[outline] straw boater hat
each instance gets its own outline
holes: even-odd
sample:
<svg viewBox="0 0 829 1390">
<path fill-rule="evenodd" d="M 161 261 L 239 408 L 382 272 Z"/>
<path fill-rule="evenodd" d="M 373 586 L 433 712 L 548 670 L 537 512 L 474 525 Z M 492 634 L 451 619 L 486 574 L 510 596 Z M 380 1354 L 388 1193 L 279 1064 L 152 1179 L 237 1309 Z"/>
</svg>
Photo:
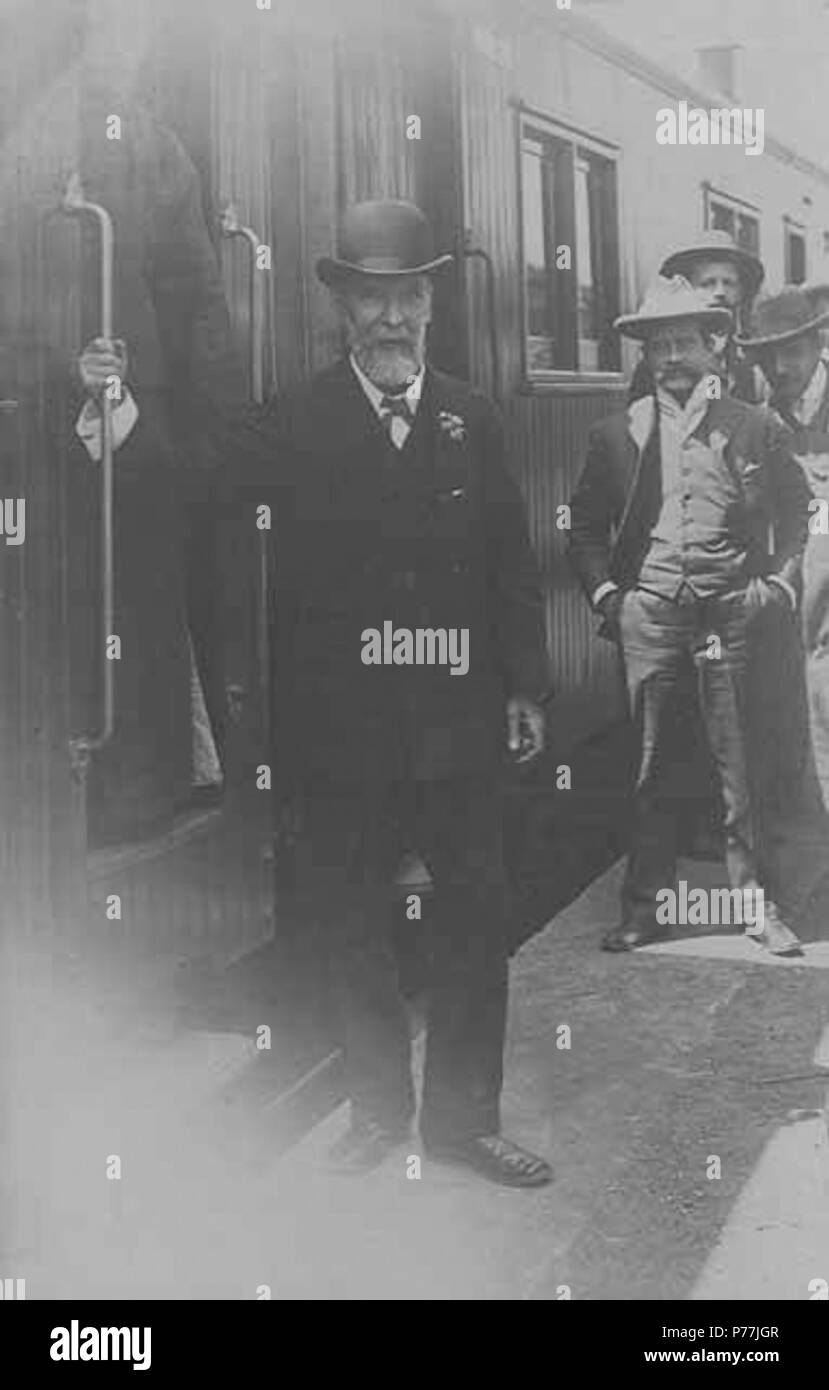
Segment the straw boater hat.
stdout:
<svg viewBox="0 0 829 1390">
<path fill-rule="evenodd" d="M 649 288 L 637 314 L 619 316 L 613 326 L 626 336 L 642 341 L 652 328 L 670 321 L 683 320 L 697 320 L 711 332 L 729 332 L 733 325 L 732 313 L 726 307 L 712 306 L 706 293 L 692 287 L 682 276 L 677 275 L 669 278 L 658 277 Z"/>
<path fill-rule="evenodd" d="M 829 307 L 820 309 L 812 293 L 800 286 L 788 286 L 776 295 L 764 297 L 756 304 L 749 332 L 734 339 L 741 348 L 754 350 L 789 342 L 820 327 L 829 321 Z"/>
<path fill-rule="evenodd" d="M 332 286 L 353 275 L 369 275 L 392 279 L 410 275 L 431 274 L 451 262 L 453 258 L 449 253 L 435 257 L 430 225 L 421 210 L 410 202 L 394 200 L 374 200 L 354 204 L 345 213 L 339 235 L 336 257 L 321 257 L 316 264 L 317 275 L 327 285 Z"/>
<path fill-rule="evenodd" d="M 661 265 L 659 274 L 668 277 L 678 274 L 687 277 L 693 263 L 704 260 L 731 260 L 736 264 L 742 285 L 744 298 L 754 297 L 764 280 L 764 266 L 758 257 L 740 247 L 726 230 L 711 230 L 701 234 L 699 240 L 692 245 L 670 254 Z"/>
</svg>

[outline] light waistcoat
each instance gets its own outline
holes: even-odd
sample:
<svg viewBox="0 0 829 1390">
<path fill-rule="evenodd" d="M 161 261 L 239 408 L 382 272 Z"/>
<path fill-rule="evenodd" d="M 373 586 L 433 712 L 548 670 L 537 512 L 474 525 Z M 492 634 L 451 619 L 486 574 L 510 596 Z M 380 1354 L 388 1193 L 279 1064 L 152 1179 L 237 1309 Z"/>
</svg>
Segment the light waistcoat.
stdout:
<svg viewBox="0 0 829 1390">
<path fill-rule="evenodd" d="M 657 391 L 657 402 L 660 440 L 662 504 L 639 575 L 639 585 L 672 600 L 689 591 L 698 598 L 707 598 L 739 587 L 745 582 L 746 545 L 729 523 L 729 512 L 741 499 L 739 484 L 731 472 L 724 457 L 725 440 L 706 443 L 696 435 L 710 405 L 706 392 L 707 377 L 700 379 L 684 408 L 667 392 Z"/>
</svg>

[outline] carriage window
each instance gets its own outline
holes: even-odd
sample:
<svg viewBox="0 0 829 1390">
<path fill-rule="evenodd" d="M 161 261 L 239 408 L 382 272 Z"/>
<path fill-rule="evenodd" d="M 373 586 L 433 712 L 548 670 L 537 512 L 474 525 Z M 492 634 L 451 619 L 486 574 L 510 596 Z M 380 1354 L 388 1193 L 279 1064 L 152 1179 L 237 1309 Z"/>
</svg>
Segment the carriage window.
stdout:
<svg viewBox="0 0 829 1390">
<path fill-rule="evenodd" d="M 730 234 L 741 248 L 755 255 L 759 255 L 759 218 L 739 204 L 730 200 L 722 195 L 707 196 L 706 217 L 706 226 L 708 230 L 724 230 Z"/>
<path fill-rule="evenodd" d="M 522 127 L 521 200 L 523 223 L 523 274 L 525 373 L 530 378 L 552 372 L 602 372 L 619 370 L 618 346 L 611 327 L 618 310 L 618 247 L 616 201 L 616 170 L 614 161 L 572 140 L 528 124 Z"/>
<path fill-rule="evenodd" d="M 803 284 L 807 278 L 806 257 L 806 240 L 804 230 L 794 225 L 786 219 L 784 223 L 785 251 L 785 282 L 791 284 Z"/>
</svg>

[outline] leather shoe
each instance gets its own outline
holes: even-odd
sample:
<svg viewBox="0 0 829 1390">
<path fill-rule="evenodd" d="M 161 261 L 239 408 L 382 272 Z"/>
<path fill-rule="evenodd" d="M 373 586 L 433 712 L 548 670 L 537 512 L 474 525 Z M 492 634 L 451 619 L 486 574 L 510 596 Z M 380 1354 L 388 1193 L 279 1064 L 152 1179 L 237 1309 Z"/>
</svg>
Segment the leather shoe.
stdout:
<svg viewBox="0 0 829 1390">
<path fill-rule="evenodd" d="M 606 933 L 601 942 L 601 948 L 606 951 L 617 953 L 629 951 L 669 937 L 669 930 L 656 924 L 649 926 L 632 923 L 621 923 Z"/>
<path fill-rule="evenodd" d="M 772 954 L 782 956 L 803 955 L 802 946 L 794 931 L 781 919 L 774 904 L 765 904 L 762 915 L 762 929 L 759 933 L 746 929 L 744 934 L 759 946 Z"/>
<path fill-rule="evenodd" d="M 351 1123 L 348 1129 L 334 1144 L 329 1151 L 327 1165 L 331 1171 L 344 1175 L 357 1176 L 371 1171 L 383 1163 L 393 1150 L 404 1143 L 409 1134 L 408 1127 L 402 1126 L 390 1128 L 370 1119 L 361 1119 Z"/>
<path fill-rule="evenodd" d="M 477 1137 L 449 1145 L 425 1145 L 428 1156 L 438 1161 L 467 1166 L 494 1182 L 511 1187 L 539 1187 L 552 1181 L 553 1175 L 550 1165 L 526 1150 L 499 1135 L 495 1134 Z"/>
</svg>

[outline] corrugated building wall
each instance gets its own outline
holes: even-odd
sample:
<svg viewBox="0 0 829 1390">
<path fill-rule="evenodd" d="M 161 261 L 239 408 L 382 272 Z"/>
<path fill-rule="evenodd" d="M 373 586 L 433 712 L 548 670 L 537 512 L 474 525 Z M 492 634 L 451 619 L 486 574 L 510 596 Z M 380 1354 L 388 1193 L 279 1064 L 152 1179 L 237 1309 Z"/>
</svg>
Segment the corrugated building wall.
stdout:
<svg viewBox="0 0 829 1390">
<path fill-rule="evenodd" d="M 565 558 L 566 531 L 557 526 L 558 507 L 567 502 L 579 470 L 590 426 L 625 398 L 623 382 L 597 390 L 578 385 L 526 387 L 522 378 L 521 231 L 518 174 L 518 110 L 515 102 L 518 50 L 515 43 L 473 24 L 459 29 L 457 42 L 461 97 L 465 224 L 472 241 L 487 251 L 494 262 L 499 368 L 496 382 L 488 336 L 485 282 L 476 265 L 468 267 L 470 376 L 484 389 L 497 391 L 505 413 L 512 461 L 526 500 L 531 536 L 541 565 L 547 593 L 546 619 L 548 643 L 558 695 L 552 712 L 556 739 L 564 747 L 622 714 L 615 650 L 593 635 L 593 621 Z M 561 93 L 551 77 L 548 91 Z"/>
</svg>

